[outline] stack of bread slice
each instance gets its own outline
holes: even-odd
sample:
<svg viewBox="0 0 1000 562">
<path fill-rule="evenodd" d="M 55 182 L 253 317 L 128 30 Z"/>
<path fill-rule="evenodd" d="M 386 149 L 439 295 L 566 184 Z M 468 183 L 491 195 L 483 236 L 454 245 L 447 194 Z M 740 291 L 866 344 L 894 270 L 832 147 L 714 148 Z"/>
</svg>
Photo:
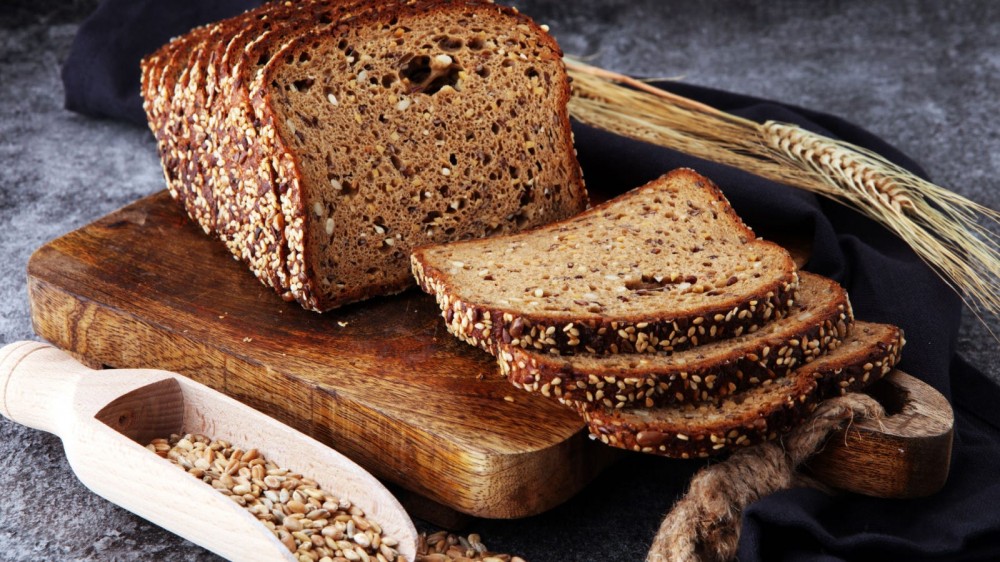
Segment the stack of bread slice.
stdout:
<svg viewBox="0 0 1000 562">
<path fill-rule="evenodd" d="M 411 256 L 414 275 L 422 288 L 435 296 L 451 334 L 496 356 L 502 372 L 516 387 L 557 400 L 580 411 L 594 437 L 615 447 L 682 458 L 702 457 L 775 438 L 796 426 L 827 396 L 862 389 L 894 368 L 905 340 L 899 327 L 855 321 L 847 293 L 835 281 L 798 270 L 786 249 L 755 237 L 714 184 L 691 170 L 681 169 L 567 220 L 515 235 L 417 248 Z"/>
</svg>

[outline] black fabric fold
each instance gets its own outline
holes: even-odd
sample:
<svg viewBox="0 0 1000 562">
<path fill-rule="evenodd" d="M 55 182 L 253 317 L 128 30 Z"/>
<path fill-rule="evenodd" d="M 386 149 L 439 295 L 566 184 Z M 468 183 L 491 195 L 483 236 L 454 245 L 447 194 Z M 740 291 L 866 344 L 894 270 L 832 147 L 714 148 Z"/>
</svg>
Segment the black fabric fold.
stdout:
<svg viewBox="0 0 1000 562">
<path fill-rule="evenodd" d="M 760 500 L 747 509 L 740 547 L 739 560 L 1000 560 L 1000 434 L 1000 389 L 981 373 L 953 354 L 962 306 L 960 298 L 899 239 L 863 215 L 836 203 L 738 170 L 618 136 L 575 123 L 576 142 L 588 187 L 594 192 L 614 194 L 639 185 L 677 167 L 691 167 L 717 182 L 743 218 L 758 232 L 774 236 L 793 233 L 812 241 L 812 255 L 805 269 L 834 278 L 848 289 L 858 319 L 894 323 L 904 328 L 908 342 L 900 367 L 934 386 L 952 400 L 956 411 L 956 434 L 951 475 L 946 488 L 931 497 L 911 500 L 884 500 L 848 494 L 830 495 L 807 489 L 786 490 Z M 89 115 L 145 123 L 139 96 L 139 60 L 170 38 L 203 23 L 229 16 L 257 4 L 243 0 L 105 0 L 95 14 L 82 25 L 63 71 L 67 108 Z M 660 87 L 756 121 L 781 120 L 865 147 L 922 176 L 918 165 L 886 142 L 862 128 L 831 115 L 781 103 L 679 83 L 659 83 Z"/>
<path fill-rule="evenodd" d="M 198 26 L 223 19 L 262 4 L 261 0 L 106 0 L 101 3 L 96 10 L 80 27 L 62 71 L 62 77 L 65 87 L 65 108 L 93 117 L 118 119 L 142 125 L 146 123 L 140 95 L 140 60 L 173 38 L 184 34 Z"/>
</svg>

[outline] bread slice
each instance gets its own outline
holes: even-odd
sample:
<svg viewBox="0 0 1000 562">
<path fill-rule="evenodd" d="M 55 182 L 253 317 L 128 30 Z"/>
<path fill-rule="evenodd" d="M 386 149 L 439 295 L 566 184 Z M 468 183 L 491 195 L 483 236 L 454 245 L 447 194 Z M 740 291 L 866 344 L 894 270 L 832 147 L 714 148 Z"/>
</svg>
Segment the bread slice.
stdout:
<svg viewBox="0 0 1000 562">
<path fill-rule="evenodd" d="M 784 318 L 771 322 L 754 332 L 674 353 L 558 356 L 501 343 L 497 356 L 501 371 L 515 387 L 553 397 L 564 404 L 581 407 L 621 408 L 638 406 L 651 407 L 683 402 L 716 400 L 788 373 L 836 348 L 847 335 L 853 316 L 847 293 L 836 282 L 817 275 L 801 272 L 794 306 Z"/>
<path fill-rule="evenodd" d="M 262 281 L 310 309 L 324 310 L 370 296 L 397 292 L 412 284 L 408 259 L 411 246 L 509 232 L 570 216 L 586 207 L 586 193 L 573 149 L 566 105 L 570 92 L 558 45 L 542 29 L 516 11 L 479 1 L 449 2 L 442 0 L 376 3 L 314 0 L 300 3 L 268 4 L 201 34 L 206 51 L 185 58 L 191 80 L 174 96 L 180 112 L 149 112 L 151 127 L 157 135 L 171 191 L 203 228 L 219 235 Z"/>
<path fill-rule="evenodd" d="M 171 111 L 164 117 L 149 100 L 160 103 L 159 96 L 147 94 L 147 113 L 152 129 L 165 132 L 158 137 L 170 191 L 206 232 L 214 232 L 232 252 L 250 264 L 257 275 L 266 285 L 276 288 L 286 286 L 284 224 L 269 162 L 248 171 L 242 166 L 254 144 L 250 141 L 259 137 L 246 86 L 277 48 L 272 46 L 270 53 L 254 48 L 262 35 L 273 36 L 278 30 L 293 27 L 300 31 L 333 23 L 333 13 L 353 9 L 361 2 L 325 1 L 265 4 L 259 8 L 198 29 L 183 37 L 189 57 L 168 59 L 158 51 L 144 61 L 144 75 L 155 76 L 164 64 L 181 71 L 176 86 L 167 97 Z"/>
<path fill-rule="evenodd" d="M 215 89 L 216 94 L 207 114 L 207 127 L 216 149 L 210 153 L 218 159 L 218 165 L 207 169 L 205 192 L 216 195 L 217 202 L 215 232 L 233 252 L 242 258 L 265 284 L 275 289 L 290 301 L 293 297 L 288 289 L 287 246 L 284 229 L 285 221 L 269 154 L 261 146 L 259 124 L 254 115 L 248 86 L 289 38 L 313 29 L 326 29 L 348 15 L 363 2 L 330 1 L 268 4 L 232 21 L 227 28 L 228 37 L 214 45 L 206 73 L 209 77 L 207 87 Z"/>
<path fill-rule="evenodd" d="M 754 331 L 766 322 L 782 317 L 791 306 L 798 281 L 795 264 L 785 249 L 754 237 L 713 182 L 691 170 L 680 169 L 565 221 L 513 236 L 419 248 L 412 255 L 413 273 L 422 288 L 436 297 L 450 332 L 465 341 L 495 354 L 499 344 L 558 354 L 650 353 L 675 351 Z"/>
<path fill-rule="evenodd" d="M 217 120 L 213 125 L 224 145 L 241 146 L 242 154 L 229 162 L 238 162 L 239 166 L 226 168 L 227 172 L 243 178 L 244 191 L 232 194 L 236 201 L 247 202 L 235 205 L 219 231 L 220 237 L 231 232 L 234 253 L 241 251 L 253 270 L 274 277 L 273 285 L 288 300 L 294 299 L 289 267 L 301 267 L 298 253 L 290 256 L 286 225 L 294 224 L 300 211 L 295 200 L 282 196 L 280 190 L 284 184 L 278 175 L 274 157 L 275 145 L 262 129 L 263 125 L 251 102 L 268 84 L 263 73 L 289 43 L 306 33 L 321 34 L 342 26 L 357 25 L 361 16 L 372 19 L 397 8 L 409 0 L 390 0 L 373 4 L 364 0 L 316 0 L 276 8 L 256 26 L 251 25 L 237 34 L 226 48 L 224 58 L 232 64 L 230 84 L 223 86 L 223 99 L 229 111 L 213 112 Z M 273 226 L 265 237 L 255 237 L 260 223 Z M 252 131 L 254 143 L 239 142 L 247 131 Z M 298 283 L 304 291 L 311 283 Z"/>
<path fill-rule="evenodd" d="M 895 326 L 858 321 L 843 344 L 835 350 L 798 369 L 789 376 L 771 380 L 765 384 L 728 397 L 720 403 L 697 403 L 658 408 L 594 409 L 581 411 L 593 438 L 615 447 L 679 458 L 707 457 L 732 448 L 746 446 L 775 438 L 796 426 L 814 409 L 820 400 L 831 395 L 858 390 L 882 377 L 896 365 L 905 342 L 901 330 Z"/>
</svg>

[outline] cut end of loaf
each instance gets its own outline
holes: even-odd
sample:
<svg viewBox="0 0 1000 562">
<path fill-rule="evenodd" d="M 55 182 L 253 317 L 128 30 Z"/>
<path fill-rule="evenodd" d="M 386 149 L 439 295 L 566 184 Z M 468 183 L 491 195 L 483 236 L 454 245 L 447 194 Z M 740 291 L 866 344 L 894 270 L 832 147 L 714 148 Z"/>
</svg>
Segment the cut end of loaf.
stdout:
<svg viewBox="0 0 1000 562">
<path fill-rule="evenodd" d="M 417 245 L 508 233 L 573 215 L 586 207 L 587 198 L 572 143 L 567 107 L 570 89 L 557 44 L 545 31 L 515 10 L 473 0 L 459 3 L 442 0 L 370 2 L 312 0 L 300 3 L 269 3 L 230 19 L 197 29 L 147 58 L 143 64 L 143 104 L 159 146 L 168 188 L 206 232 L 212 232 L 266 284 L 308 308 L 320 311 L 372 296 L 397 292 L 411 285 L 408 250 Z"/>
</svg>

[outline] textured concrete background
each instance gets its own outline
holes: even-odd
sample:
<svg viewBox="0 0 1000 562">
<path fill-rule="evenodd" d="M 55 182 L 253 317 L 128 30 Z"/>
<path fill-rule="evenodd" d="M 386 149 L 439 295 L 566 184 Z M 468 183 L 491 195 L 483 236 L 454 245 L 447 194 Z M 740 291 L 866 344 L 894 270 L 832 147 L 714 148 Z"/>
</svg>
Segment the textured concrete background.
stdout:
<svg viewBox="0 0 1000 562">
<path fill-rule="evenodd" d="M 863 0 L 837 2 L 687 2 L 582 0 L 575 2 L 520 2 L 518 8 L 551 27 L 567 54 L 590 57 L 598 65 L 640 75 L 680 77 L 690 82 L 817 108 L 845 117 L 884 137 L 925 166 L 936 181 L 994 209 L 1000 208 L 1000 114 L 996 95 L 1000 88 L 1000 4 L 988 1 L 879 3 Z M 23 273 L 31 251 L 48 240 L 83 225 L 139 197 L 164 188 L 150 133 L 138 127 L 84 118 L 63 110 L 59 71 L 79 21 L 92 10 L 96 0 L 6 0 L 0 12 L 0 343 L 32 337 Z M 0 560 L 215 560 L 214 556 L 92 495 L 72 477 L 58 438 L 2 421 L 0 432 Z M 659 460 L 631 458 L 609 471 L 579 497 L 548 514 L 523 521 L 478 523 L 474 528 L 492 549 L 520 554 L 530 560 L 632 560 L 642 558 L 661 517 L 672 503 L 675 484 L 656 477 Z M 967 313 L 958 347 L 967 358 L 1000 381 L 997 342 Z"/>
</svg>

